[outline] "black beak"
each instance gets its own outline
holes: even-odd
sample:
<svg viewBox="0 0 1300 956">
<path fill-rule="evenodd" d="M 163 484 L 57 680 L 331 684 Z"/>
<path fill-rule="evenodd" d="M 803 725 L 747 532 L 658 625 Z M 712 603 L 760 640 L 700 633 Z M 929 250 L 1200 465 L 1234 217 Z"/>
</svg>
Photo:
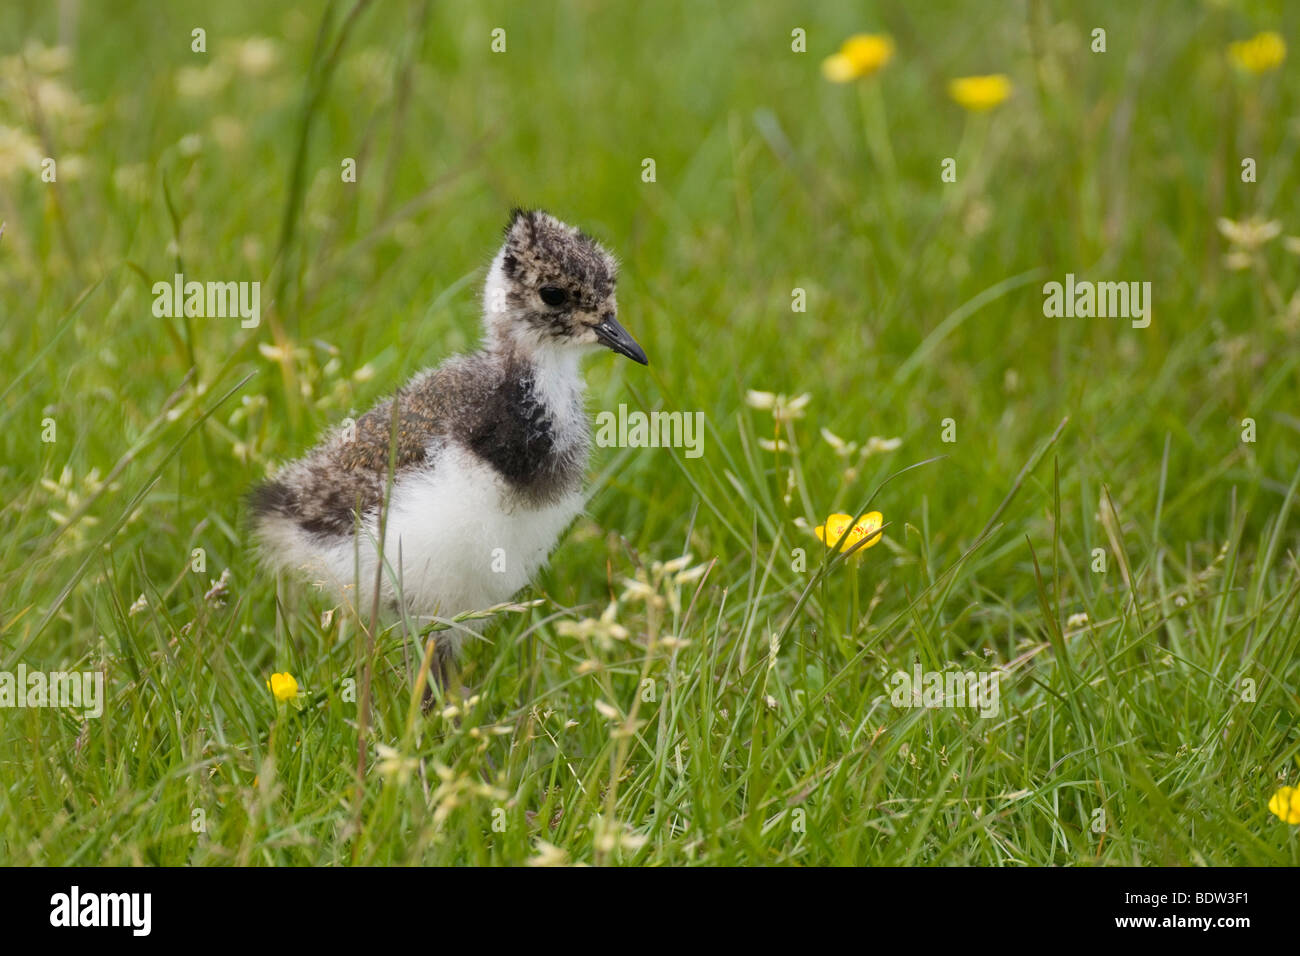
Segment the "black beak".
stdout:
<svg viewBox="0 0 1300 956">
<path fill-rule="evenodd" d="M 611 315 L 607 315 L 594 327 L 594 331 L 600 343 L 620 354 L 625 356 L 642 365 L 648 365 L 648 359 L 644 351 L 620 323 Z"/>
</svg>

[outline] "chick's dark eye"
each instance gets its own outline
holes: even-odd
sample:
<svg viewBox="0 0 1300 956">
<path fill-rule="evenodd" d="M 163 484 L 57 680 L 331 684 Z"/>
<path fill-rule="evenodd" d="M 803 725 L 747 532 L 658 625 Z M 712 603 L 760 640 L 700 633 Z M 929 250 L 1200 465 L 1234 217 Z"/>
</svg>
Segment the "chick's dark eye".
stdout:
<svg viewBox="0 0 1300 956">
<path fill-rule="evenodd" d="M 561 305 L 566 301 L 567 295 L 564 289 L 550 286 L 540 288 L 539 295 L 543 302 L 549 306 L 557 306 Z"/>
</svg>

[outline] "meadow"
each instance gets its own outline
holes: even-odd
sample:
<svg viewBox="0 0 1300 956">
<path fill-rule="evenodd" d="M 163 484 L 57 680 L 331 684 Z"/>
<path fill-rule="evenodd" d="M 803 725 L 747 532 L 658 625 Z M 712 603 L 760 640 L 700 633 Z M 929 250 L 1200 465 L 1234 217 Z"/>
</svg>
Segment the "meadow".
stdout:
<svg viewBox="0 0 1300 956">
<path fill-rule="evenodd" d="M 0 6 L 0 669 L 103 674 L 102 715 L 67 707 L 0 706 L 0 863 L 17 864 L 274 865 L 1298 865 L 1300 834 L 1275 794 L 1300 782 L 1300 227 L 1296 59 L 1230 46 L 1265 31 L 1299 37 L 1300 7 L 1276 2 L 623 4 L 470 2 L 18 3 Z M 426 367 L 478 343 L 484 270 L 514 204 L 544 208 L 597 236 L 620 257 L 619 317 L 650 355 L 647 369 L 607 354 L 587 361 L 588 410 L 700 413 L 699 448 L 597 447 L 587 507 L 538 579 L 465 650 L 454 685 L 426 716 L 415 685 L 424 637 L 400 621 L 373 621 L 261 566 L 251 548 L 243 496 L 254 483 Z M 258 321 L 158 309 L 154 287 L 175 278 L 260 285 Z M 1049 309 L 1044 286 L 1148 282 L 1147 317 Z M 847 555 L 818 538 L 829 517 L 880 513 L 883 533 Z M 953 697 L 966 673 L 996 689 L 996 707 Z M 964 98 L 952 79 L 992 74 L 1007 81 Z M 272 694 L 271 675 L 289 673 L 298 693 Z M 924 678 L 900 695 L 897 673 Z"/>
</svg>

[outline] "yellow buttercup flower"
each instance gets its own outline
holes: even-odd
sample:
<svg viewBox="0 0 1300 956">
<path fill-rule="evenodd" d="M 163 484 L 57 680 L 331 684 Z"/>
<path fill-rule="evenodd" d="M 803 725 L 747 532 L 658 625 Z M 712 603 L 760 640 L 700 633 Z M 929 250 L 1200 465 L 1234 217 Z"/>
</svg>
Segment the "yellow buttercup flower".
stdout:
<svg viewBox="0 0 1300 956">
<path fill-rule="evenodd" d="M 298 694 L 299 688 L 297 681 L 289 672 L 273 673 L 267 682 L 267 686 L 272 692 L 277 701 L 287 702 L 296 698 Z"/>
<path fill-rule="evenodd" d="M 962 107 L 973 112 L 985 112 L 995 108 L 1009 98 L 1013 90 L 1013 84 L 1006 74 L 992 74 L 990 75 L 962 77 L 950 81 L 948 88 L 949 96 Z"/>
<path fill-rule="evenodd" d="M 1288 786 L 1282 786 L 1271 798 L 1268 805 L 1268 809 L 1286 823 L 1294 825 L 1300 824 L 1300 788 Z"/>
<path fill-rule="evenodd" d="M 845 83 L 856 79 L 873 75 L 881 70 L 892 58 L 895 44 L 890 36 L 881 34 L 855 34 L 845 41 L 838 52 L 822 61 L 822 73 L 827 80 L 838 83 Z"/>
<path fill-rule="evenodd" d="M 850 551 L 861 541 L 869 539 L 855 554 L 874 546 L 882 539 L 883 533 L 878 533 L 883 523 L 883 515 L 879 512 L 868 512 L 862 516 L 861 520 L 849 530 L 853 519 L 852 515 L 838 513 L 828 516 L 825 524 L 817 527 L 815 531 L 818 538 L 828 547 L 832 547 L 843 537 L 840 550 L 844 552 Z"/>
<path fill-rule="evenodd" d="M 890 36 L 881 34 L 857 34 L 848 38 L 844 43 L 840 52 L 850 60 L 861 76 L 869 75 L 879 71 L 891 60 L 894 52 L 894 42 Z"/>
<path fill-rule="evenodd" d="M 1276 32 L 1269 31 L 1258 34 L 1248 40 L 1231 43 L 1228 48 L 1230 58 L 1240 67 L 1251 73 L 1260 74 L 1274 70 L 1280 67 L 1286 56 L 1286 44 L 1282 36 Z"/>
</svg>

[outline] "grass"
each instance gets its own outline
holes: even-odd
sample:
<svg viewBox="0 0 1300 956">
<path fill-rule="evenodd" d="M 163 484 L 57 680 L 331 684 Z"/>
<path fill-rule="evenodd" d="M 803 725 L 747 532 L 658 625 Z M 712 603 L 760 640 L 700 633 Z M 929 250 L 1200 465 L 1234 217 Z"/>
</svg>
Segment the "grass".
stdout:
<svg viewBox="0 0 1300 956">
<path fill-rule="evenodd" d="M 80 5 L 74 29 L 47 3 L 6 4 L 0 25 L 0 670 L 103 670 L 107 702 L 100 720 L 55 709 L 0 709 L 0 861 L 15 864 L 506 864 L 1297 865 L 1300 836 L 1265 809 L 1276 787 L 1299 781 L 1300 260 L 1280 235 L 1243 251 L 1215 223 L 1260 218 L 1300 235 L 1296 69 L 1243 75 L 1225 57 L 1226 42 L 1267 28 L 1297 37 L 1298 11 L 1286 3 L 815 5 L 773 2 L 739 10 L 694 4 L 521 6 L 498 3 Z M 458 689 L 424 718 L 414 688 L 422 638 L 391 621 L 379 632 L 310 589 L 274 580 L 250 554 L 240 496 L 252 483 L 422 368 L 478 339 L 478 287 L 511 203 L 543 206 L 599 235 L 621 255 L 621 317 L 652 358 L 647 370 L 609 356 L 588 363 L 589 407 L 703 411 L 708 429 L 701 458 L 672 449 L 598 449 L 588 507 L 541 576 L 463 655 Z M 151 285 L 178 272 L 200 280 L 262 282 L 262 322 L 153 316 Z M 1078 278 L 1152 282 L 1154 321 L 1044 317 L 1042 283 Z M 890 674 L 925 668 L 1000 673 L 1000 711 L 891 706 Z M 863 28 L 892 33 L 897 56 L 875 79 L 842 86 L 821 79 L 818 61 Z M 883 543 L 832 562 L 811 531 L 831 513 L 869 510 L 887 521 Z M 1008 72 L 1016 95 L 990 114 L 966 114 L 945 96 L 951 76 Z M 811 396 L 799 418 L 751 407 L 749 390 Z M 265 681 L 288 670 L 305 689 L 298 706 L 276 705 Z M 842 456 L 821 429 L 852 442 L 900 437 L 896 450 Z M 57 182 L 42 182 L 30 150 L 59 159 Z M 67 64 L 25 42 L 56 43 L 64 30 Z M 1107 28 L 1107 52 L 1090 52 L 1092 27 Z M 190 52 L 193 28 L 207 29 L 207 54 Z M 943 158 L 957 159 L 957 183 L 940 181 Z M 1257 182 L 1241 182 L 1242 157 L 1257 160 Z M 793 28 L 806 29 L 808 53 L 791 52 Z M 490 51 L 492 28 L 506 29 L 507 52 Z"/>
</svg>

